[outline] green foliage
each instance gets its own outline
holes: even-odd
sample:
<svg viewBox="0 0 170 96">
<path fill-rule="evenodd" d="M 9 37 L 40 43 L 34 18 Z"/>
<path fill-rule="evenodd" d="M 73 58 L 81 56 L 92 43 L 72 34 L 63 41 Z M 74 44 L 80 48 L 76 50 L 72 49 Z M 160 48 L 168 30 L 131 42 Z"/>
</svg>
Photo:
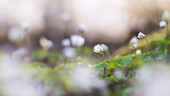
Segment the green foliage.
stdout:
<svg viewBox="0 0 170 96">
<path fill-rule="evenodd" d="M 48 52 L 43 50 L 38 50 L 32 53 L 32 57 L 36 59 L 43 59 L 47 58 L 48 54 Z"/>
<path fill-rule="evenodd" d="M 57 52 L 50 52 L 42 50 L 38 50 L 32 53 L 32 57 L 34 61 L 30 62 L 29 67 L 32 67 L 31 68 L 28 73 L 30 77 L 36 79 L 44 84 L 43 87 L 47 85 L 53 85 L 54 89 L 58 87 L 65 91 L 66 92 L 71 93 L 76 91 L 74 87 L 75 87 L 70 78 L 70 74 L 73 73 L 73 69 L 77 66 L 87 66 L 91 65 L 93 67 L 89 67 L 89 69 L 94 69 L 96 73 L 97 76 L 101 79 L 105 79 L 108 85 L 112 88 L 110 92 L 109 96 L 128 96 L 132 93 L 133 89 L 131 85 L 134 80 L 133 80 L 136 73 L 141 66 L 148 64 L 156 63 L 155 58 L 154 60 L 154 56 L 158 62 L 165 59 L 167 54 L 167 51 L 166 46 L 168 42 L 167 41 L 163 39 L 164 40 L 154 41 L 151 42 L 152 50 L 148 52 L 148 51 L 145 50 L 143 54 L 140 55 L 133 53 L 125 55 L 121 55 L 106 59 L 102 61 L 102 55 L 101 57 L 96 54 L 94 56 L 92 49 L 87 47 L 81 48 L 83 49 L 78 49 L 76 50 L 77 54 L 77 58 L 70 59 L 66 58 L 61 54 Z M 105 72 L 105 78 L 103 78 L 104 76 L 104 70 Z M 0 55 L 0 57 L 4 57 L 2 56 Z M 97 79 L 99 78 L 93 77 Z M 144 47 L 139 47 L 142 48 Z"/>
</svg>

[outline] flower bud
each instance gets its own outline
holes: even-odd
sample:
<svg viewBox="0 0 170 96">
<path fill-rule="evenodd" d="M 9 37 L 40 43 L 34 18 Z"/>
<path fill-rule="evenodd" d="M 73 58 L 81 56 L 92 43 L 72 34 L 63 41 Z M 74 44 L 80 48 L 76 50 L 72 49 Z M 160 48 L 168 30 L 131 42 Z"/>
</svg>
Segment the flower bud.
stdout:
<svg viewBox="0 0 170 96">
<path fill-rule="evenodd" d="M 160 28 L 165 28 L 166 26 L 166 22 L 165 21 L 161 21 L 159 24 Z"/>
<path fill-rule="evenodd" d="M 8 39 L 13 42 L 16 43 L 20 43 L 24 40 L 25 36 L 25 31 L 24 33 L 21 29 L 14 27 L 10 29 L 8 35 Z"/>
<path fill-rule="evenodd" d="M 170 18 L 170 12 L 168 10 L 164 10 L 162 18 L 162 20 L 168 22 L 168 21 Z"/>
<path fill-rule="evenodd" d="M 141 32 L 139 32 L 137 37 L 140 38 L 144 38 L 145 36 L 146 35 Z"/>
<path fill-rule="evenodd" d="M 70 39 L 68 38 L 64 39 L 63 39 L 61 43 L 62 46 L 64 47 L 68 47 L 72 44 L 70 44 Z"/>
<path fill-rule="evenodd" d="M 75 58 L 76 56 L 76 52 L 74 48 L 72 47 L 65 47 L 62 51 L 63 56 L 65 56 L 67 58 Z"/>
<path fill-rule="evenodd" d="M 53 47 L 53 42 L 52 41 L 45 38 L 46 37 L 41 37 L 39 42 L 41 46 L 43 49 L 47 50 L 52 47 Z"/>
<path fill-rule="evenodd" d="M 80 33 L 84 33 L 86 29 L 86 25 L 84 23 L 80 23 L 82 24 L 79 24 L 78 29 Z"/>
<path fill-rule="evenodd" d="M 130 41 L 131 45 L 137 44 L 138 42 L 138 40 L 136 36 L 133 36 Z"/>
<path fill-rule="evenodd" d="M 83 46 L 85 42 L 85 38 L 79 35 L 71 35 L 71 38 L 70 36 L 72 46 L 77 47 L 82 47 Z"/>
<path fill-rule="evenodd" d="M 136 49 L 136 54 L 141 55 L 142 53 L 142 52 L 139 48 L 137 51 Z"/>
<path fill-rule="evenodd" d="M 94 52 L 97 53 L 102 54 L 103 52 L 103 48 L 99 43 L 97 46 L 96 44 L 93 48 Z"/>
<path fill-rule="evenodd" d="M 107 50 L 108 52 L 108 46 L 105 44 L 101 44 L 101 47 L 104 49 L 102 50 L 106 52 Z"/>
<path fill-rule="evenodd" d="M 60 14 L 60 18 L 62 21 L 66 21 L 65 22 L 70 20 L 70 14 L 66 12 L 64 12 Z"/>
</svg>

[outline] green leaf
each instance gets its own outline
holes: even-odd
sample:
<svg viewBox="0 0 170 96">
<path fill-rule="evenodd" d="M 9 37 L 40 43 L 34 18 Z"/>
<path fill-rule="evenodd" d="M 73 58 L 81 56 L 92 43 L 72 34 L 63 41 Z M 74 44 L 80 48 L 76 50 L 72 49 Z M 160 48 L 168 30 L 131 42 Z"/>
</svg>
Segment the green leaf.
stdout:
<svg viewBox="0 0 170 96">
<path fill-rule="evenodd" d="M 118 63 L 115 64 L 119 67 L 119 68 L 124 69 L 123 66 Z"/>
<path fill-rule="evenodd" d="M 42 62 L 32 62 L 30 63 L 31 67 L 44 66 L 46 65 Z"/>
<path fill-rule="evenodd" d="M 43 50 L 38 50 L 32 53 L 32 57 L 36 59 L 46 59 L 44 58 L 48 57 L 48 52 Z"/>
<path fill-rule="evenodd" d="M 111 69 L 115 68 L 114 64 L 110 64 L 109 67 L 109 69 Z"/>
</svg>

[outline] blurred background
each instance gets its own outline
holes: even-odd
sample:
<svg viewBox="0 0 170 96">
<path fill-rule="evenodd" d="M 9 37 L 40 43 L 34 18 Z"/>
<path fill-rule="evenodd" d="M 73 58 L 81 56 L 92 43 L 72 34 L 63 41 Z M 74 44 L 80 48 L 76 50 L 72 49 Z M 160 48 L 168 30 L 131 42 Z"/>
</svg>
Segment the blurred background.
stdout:
<svg viewBox="0 0 170 96">
<path fill-rule="evenodd" d="M 9 41 L 8 36 L 9 29 L 14 27 L 17 28 L 21 28 L 21 25 L 25 22 L 29 23 L 30 27 L 29 31 L 31 39 L 31 44 L 33 49 L 39 47 L 38 42 L 39 38 L 43 36 L 53 41 L 55 50 L 61 48 L 60 43 L 62 39 L 68 37 L 72 34 L 79 33 L 78 27 L 80 24 L 84 24 L 87 27 L 84 34 L 86 39 L 86 46 L 91 46 L 97 43 L 96 42 L 100 43 L 104 43 L 108 44 L 111 48 L 113 50 L 118 48 L 122 45 L 127 43 L 127 40 L 133 36 L 132 34 L 135 34 L 141 31 L 146 34 L 150 33 L 159 28 L 158 24 L 161 20 L 162 14 L 165 9 L 170 9 L 170 0 L 103 0 L 59 0 L 4 0 L 0 0 L 0 42 L 1 50 L 8 51 L 12 50 L 16 48 L 15 44 Z"/>
<path fill-rule="evenodd" d="M 170 92 L 169 93 L 170 65 L 169 67 L 170 48 L 168 38 L 170 30 L 170 10 L 170 0 L 0 0 L 0 80 L 0 96 L 169 96 Z"/>
</svg>

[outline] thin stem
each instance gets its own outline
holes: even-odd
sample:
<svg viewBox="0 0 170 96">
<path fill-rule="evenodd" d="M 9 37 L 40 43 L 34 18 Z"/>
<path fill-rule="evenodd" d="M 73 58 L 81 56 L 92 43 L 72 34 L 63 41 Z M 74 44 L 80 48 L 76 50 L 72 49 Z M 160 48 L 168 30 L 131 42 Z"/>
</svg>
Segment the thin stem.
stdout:
<svg viewBox="0 0 170 96">
<path fill-rule="evenodd" d="M 169 57 L 170 59 L 170 44 L 168 43 L 166 44 L 167 50 L 166 63 L 168 64 L 170 61 Z M 170 39 L 170 30 L 169 23 L 170 19 L 167 23 L 166 29 L 167 37 L 166 35 L 166 40 L 169 41 Z"/>
<path fill-rule="evenodd" d="M 103 77 L 105 80 L 106 68 L 105 66 L 104 68 L 104 72 L 103 75 L 104 73 Z M 102 53 L 103 59 L 104 62 L 104 53 Z"/>
<path fill-rule="evenodd" d="M 110 56 L 110 52 L 109 51 L 106 52 L 109 59 Z"/>
<path fill-rule="evenodd" d="M 102 53 L 103 58 L 102 58 L 104 62 L 104 53 Z"/>
<path fill-rule="evenodd" d="M 146 40 L 148 47 L 148 51 L 152 50 L 151 49 L 151 46 L 149 44 L 148 39 L 147 41 L 146 37 L 143 38 Z"/>
<path fill-rule="evenodd" d="M 90 58 L 92 56 L 92 52 L 94 51 L 90 51 L 89 56 Z"/>
<path fill-rule="evenodd" d="M 81 48 L 79 46 L 77 49 L 79 54 L 78 54 L 81 58 Z"/>
<path fill-rule="evenodd" d="M 169 27 L 168 24 L 170 22 L 167 22 L 167 24 L 165 28 L 166 30 L 167 38 L 169 36 L 168 27 Z"/>
<path fill-rule="evenodd" d="M 151 47 L 147 39 L 145 38 L 147 37 L 144 37 L 147 43 L 148 47 L 148 51 L 152 50 L 151 49 Z M 155 56 L 152 52 L 151 56 L 152 55 L 156 63 L 157 61 Z"/>
</svg>

